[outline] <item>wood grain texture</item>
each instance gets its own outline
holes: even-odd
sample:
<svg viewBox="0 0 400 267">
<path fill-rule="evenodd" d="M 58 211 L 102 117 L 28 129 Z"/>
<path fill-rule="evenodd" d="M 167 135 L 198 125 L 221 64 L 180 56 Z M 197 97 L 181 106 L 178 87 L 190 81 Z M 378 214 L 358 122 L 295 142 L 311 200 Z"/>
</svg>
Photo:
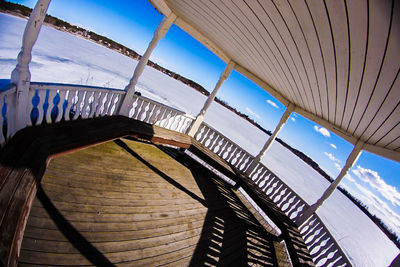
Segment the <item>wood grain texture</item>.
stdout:
<svg viewBox="0 0 400 267">
<path fill-rule="evenodd" d="M 274 237 L 267 233 L 231 190 L 209 172 L 194 164 L 181 158 L 177 160 L 151 144 L 124 139 L 105 143 L 58 157 L 51 161 L 45 173 L 28 221 L 22 246 L 20 261 L 21 267 L 40 264 L 49 265 L 104 265 L 108 264 L 133 266 L 154 265 L 202 265 L 208 263 L 212 265 L 229 265 L 237 262 L 241 263 L 276 264 L 276 257 L 273 243 Z"/>
</svg>

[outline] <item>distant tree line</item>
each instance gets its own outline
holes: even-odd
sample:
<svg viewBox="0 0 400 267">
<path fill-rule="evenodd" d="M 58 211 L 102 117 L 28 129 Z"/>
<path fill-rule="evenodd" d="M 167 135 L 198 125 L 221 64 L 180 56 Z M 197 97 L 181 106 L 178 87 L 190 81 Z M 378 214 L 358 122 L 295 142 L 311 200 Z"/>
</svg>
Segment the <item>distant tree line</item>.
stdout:
<svg viewBox="0 0 400 267">
<path fill-rule="evenodd" d="M 133 50 L 118 43 L 106 37 L 91 31 L 88 31 L 80 27 L 76 26 L 50 15 L 46 15 L 45 22 L 59 30 L 69 32 L 94 41 L 100 44 L 116 51 L 136 60 L 140 60 L 141 56 Z M 400 249 L 400 241 L 398 236 L 394 233 L 377 217 L 371 214 L 366 206 L 344 189 L 340 187 L 338 189 L 365 213 L 395 244 Z M 182 82 L 206 96 L 211 95 L 206 89 L 199 84 L 157 64 L 149 60 L 147 64 L 169 76 Z M 322 170 L 318 164 L 302 152 L 290 146 L 280 138 L 276 138 L 277 141 L 305 162 L 330 182 L 334 181 L 326 172 Z M 0 0 L 0 11 L 18 16 L 27 17 L 31 14 L 32 9 L 19 4 L 9 2 L 4 0 Z M 216 97 L 215 101 L 234 113 L 243 118 L 268 135 L 272 135 L 271 131 L 265 129 L 246 114 L 243 113 L 231 106 L 226 102 Z"/>
</svg>

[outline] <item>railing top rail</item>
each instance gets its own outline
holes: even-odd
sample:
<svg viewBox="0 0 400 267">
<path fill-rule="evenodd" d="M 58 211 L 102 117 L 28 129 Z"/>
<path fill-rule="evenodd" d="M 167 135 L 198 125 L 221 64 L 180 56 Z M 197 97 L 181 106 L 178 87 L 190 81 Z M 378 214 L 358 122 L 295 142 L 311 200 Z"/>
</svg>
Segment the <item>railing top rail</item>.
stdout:
<svg viewBox="0 0 400 267">
<path fill-rule="evenodd" d="M 144 96 L 140 96 L 136 95 L 135 97 L 143 99 L 146 101 L 150 102 L 163 107 L 169 109 L 170 109 L 179 113 L 181 113 L 181 115 L 184 115 L 192 119 L 194 119 L 196 118 L 189 114 L 188 114 L 183 111 L 173 107 L 167 105 L 157 101 L 151 99 Z"/>
<path fill-rule="evenodd" d="M 203 121 L 201 125 L 203 125 L 209 128 L 220 135 L 225 139 L 235 146 L 239 148 L 244 152 L 247 154 L 253 159 L 254 157 L 253 155 L 244 149 L 239 145 L 223 134 L 208 124 L 204 122 Z"/>
<path fill-rule="evenodd" d="M 0 91 L 0 95 L 7 95 L 15 93 L 16 89 L 16 86 L 14 84 L 10 84 L 4 87 L 0 88 L 1 89 Z"/>
<path fill-rule="evenodd" d="M 121 94 L 125 94 L 126 92 L 125 91 L 120 89 L 103 87 L 93 86 L 82 85 L 70 84 L 55 83 L 39 82 L 31 82 L 29 86 L 33 89 L 38 89 L 63 90 L 87 90 L 94 91 L 92 90 L 101 91 L 112 91 L 115 93 Z"/>
<path fill-rule="evenodd" d="M 278 177 L 281 183 L 285 185 L 288 189 L 292 191 L 292 193 L 308 207 L 309 206 L 307 202 L 303 199 L 293 190 L 283 181 L 280 179 L 279 176 L 274 173 L 266 166 L 260 162 L 258 163 L 258 167 L 256 167 L 256 169 L 260 168 L 260 166 L 268 170 L 269 173 L 276 177 Z M 251 154 L 244 149 L 238 144 L 234 142 L 230 139 L 214 128 L 208 124 L 204 122 L 202 124 L 214 131 L 225 138 L 225 139 L 229 141 L 236 146 L 242 150 L 253 158 L 255 157 L 251 155 Z"/>
<path fill-rule="evenodd" d="M 31 82 L 30 85 L 31 89 L 36 90 L 74 90 L 79 91 L 83 90 L 92 91 L 100 91 L 107 92 L 111 91 L 115 93 L 123 95 L 126 94 L 126 91 L 120 89 L 103 87 L 72 84 L 55 83 L 43 82 Z M 189 118 L 194 119 L 196 118 L 189 114 L 188 114 L 183 111 L 178 109 L 159 102 L 146 97 L 142 96 L 135 95 L 136 98 L 142 99 L 148 102 L 150 102 L 163 107 L 174 111 L 180 113 L 180 115 L 184 115 Z"/>
</svg>

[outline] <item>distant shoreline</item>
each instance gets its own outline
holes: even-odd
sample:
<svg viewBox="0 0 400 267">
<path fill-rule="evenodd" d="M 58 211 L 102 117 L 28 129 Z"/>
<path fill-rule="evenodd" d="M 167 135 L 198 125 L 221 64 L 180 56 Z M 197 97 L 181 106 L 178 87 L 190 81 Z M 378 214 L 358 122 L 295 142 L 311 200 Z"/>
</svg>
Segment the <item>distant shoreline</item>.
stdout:
<svg viewBox="0 0 400 267">
<path fill-rule="evenodd" d="M 136 60 L 140 60 L 141 56 L 133 50 L 106 37 L 71 24 L 50 15 L 46 15 L 45 21 L 45 25 L 64 32 L 69 33 L 94 42 Z M 378 226 L 395 245 L 400 249 L 400 241 L 397 235 L 391 232 L 387 226 L 377 217 L 371 214 L 366 206 L 360 201 L 343 188 L 339 187 L 337 188 Z M 204 95 L 209 96 L 210 94 L 207 90 L 197 83 L 159 65 L 149 60 L 147 65 L 185 84 Z M 321 169 L 317 163 L 301 151 L 294 148 L 279 138 L 275 140 L 293 153 L 321 175 L 323 177 L 330 182 L 334 181 L 326 172 Z M 16 16 L 21 18 L 28 19 L 32 9 L 22 5 L 13 3 L 0 1 L 0 12 Z M 234 113 L 243 118 L 265 133 L 271 136 L 271 131 L 265 129 L 247 115 L 242 113 L 224 101 L 215 97 L 215 101 Z"/>
</svg>

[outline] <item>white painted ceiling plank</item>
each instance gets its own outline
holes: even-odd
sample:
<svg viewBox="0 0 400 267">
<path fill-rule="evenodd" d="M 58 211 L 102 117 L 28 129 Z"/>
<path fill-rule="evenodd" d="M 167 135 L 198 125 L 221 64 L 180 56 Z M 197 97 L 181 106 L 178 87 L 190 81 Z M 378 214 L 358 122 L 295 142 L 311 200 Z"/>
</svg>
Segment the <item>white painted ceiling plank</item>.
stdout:
<svg viewBox="0 0 400 267">
<path fill-rule="evenodd" d="M 350 75 L 348 95 L 341 127 L 347 129 L 350 123 L 350 120 L 352 116 L 358 95 L 363 73 L 364 63 L 366 55 L 367 36 L 368 26 L 368 16 L 367 1 L 348 1 L 349 23 L 351 43 L 351 56 Z"/>
<path fill-rule="evenodd" d="M 263 44 L 264 51 L 265 51 L 272 69 L 273 71 L 272 75 L 276 77 L 280 82 L 281 86 L 275 88 L 282 88 L 282 93 L 294 102 L 300 101 L 296 99 L 299 97 L 294 93 L 292 84 L 288 78 L 287 74 L 283 70 L 286 66 L 284 60 L 282 56 L 270 35 L 265 29 L 261 23 L 260 18 L 256 16 L 253 10 L 244 2 L 241 7 L 242 10 L 253 25 L 254 28 L 260 37 L 260 43 Z M 256 69 L 255 73 L 257 76 L 262 77 L 262 75 Z"/>
<path fill-rule="evenodd" d="M 257 76 L 261 76 L 265 77 L 266 82 L 277 88 L 280 88 L 283 94 L 287 96 L 290 96 L 290 91 L 286 85 L 284 86 L 283 80 L 281 74 L 283 73 L 276 70 L 277 65 L 272 63 L 273 59 L 277 64 L 277 62 L 270 48 L 266 43 L 262 36 L 255 26 L 256 25 L 262 26 L 255 15 L 243 1 L 236 1 L 230 5 L 231 10 L 231 14 L 238 17 L 234 20 L 239 20 L 235 23 L 242 23 L 245 28 L 243 30 L 250 40 L 255 48 L 258 48 L 259 52 L 254 56 L 256 57 L 260 56 L 264 59 L 260 68 L 255 71 Z"/>
<path fill-rule="evenodd" d="M 311 112 L 315 113 L 315 105 L 311 93 L 309 89 L 308 82 L 299 54 L 296 49 L 296 46 L 284 21 L 280 15 L 279 11 L 273 1 L 263 1 L 262 3 L 263 9 L 268 15 L 271 20 L 272 20 L 273 24 L 266 24 L 266 27 L 270 30 L 277 32 L 277 38 L 282 41 L 283 46 L 279 47 L 282 49 L 284 58 L 286 61 L 291 71 L 296 83 L 298 89 L 301 96 L 303 100 L 305 109 Z"/>
<path fill-rule="evenodd" d="M 316 23 L 317 33 L 319 37 L 321 44 L 322 51 L 325 63 L 325 69 L 327 77 L 328 104 L 328 121 L 333 124 L 335 120 L 336 94 L 336 78 L 335 59 L 333 45 L 333 41 L 331 36 L 331 32 L 328 18 L 325 7 L 322 1 L 308 1 L 307 3 L 311 12 L 312 17 Z"/>
<path fill-rule="evenodd" d="M 350 59 L 349 56 L 349 43 L 347 23 L 346 8 L 344 1 L 326 1 L 329 16 L 331 21 L 336 59 L 336 96 L 335 121 L 335 125 L 340 126 L 343 116 L 347 95 L 349 64 Z"/>
<path fill-rule="evenodd" d="M 295 12 L 303 30 L 307 43 L 310 48 L 310 51 L 315 73 L 316 73 L 317 85 L 318 92 L 321 106 L 322 110 L 320 116 L 327 120 L 328 118 L 328 98 L 325 67 L 319 42 L 318 36 L 315 29 L 312 18 L 307 7 L 306 2 L 294 0 L 295 1 L 291 1 L 291 5 L 294 11 Z"/>
<path fill-rule="evenodd" d="M 284 20 L 287 25 L 288 29 L 293 37 L 292 41 L 296 47 L 296 49 L 300 58 L 302 69 L 301 67 L 301 71 L 306 75 L 306 90 L 310 93 L 313 100 L 314 108 L 311 112 L 320 116 L 322 116 L 322 112 L 320 98 L 320 94 L 318 90 L 317 82 L 316 77 L 314 66 L 311 58 L 310 51 L 301 27 L 295 14 L 292 9 L 291 5 L 286 1 L 280 1 L 277 6 L 281 13 Z M 300 13 L 299 16 L 308 16 L 308 13 Z"/>
<path fill-rule="evenodd" d="M 363 136 L 369 142 L 374 143 L 378 141 L 380 137 L 377 135 L 375 135 L 381 127 L 388 119 L 395 108 L 400 105 L 400 78 L 397 74 L 396 80 L 393 86 L 384 103 L 385 108 L 374 114 L 376 115 L 366 130 Z"/>
<path fill-rule="evenodd" d="M 353 133 L 361 120 L 373 91 L 375 82 L 378 77 L 379 71 L 382 61 L 384 55 L 390 21 L 391 15 L 391 3 L 388 1 L 381 1 L 372 1 L 370 8 L 370 25 L 368 47 L 365 73 L 358 101 L 356 105 L 354 114 L 349 126 L 348 131 Z"/>
<path fill-rule="evenodd" d="M 256 15 L 264 24 L 263 29 L 264 27 L 265 36 L 270 36 L 271 42 L 276 50 L 275 54 L 277 55 L 283 69 L 283 71 L 287 77 L 288 81 L 289 81 L 295 97 L 294 104 L 305 106 L 306 104 L 305 96 L 301 95 L 299 88 L 299 81 L 296 80 L 294 74 L 294 66 L 292 61 L 290 65 L 288 61 L 288 52 L 278 32 L 274 26 L 273 22 L 270 18 L 266 12 L 265 14 L 263 7 L 259 5 L 256 1 L 245 1 L 250 7 Z"/>
</svg>

